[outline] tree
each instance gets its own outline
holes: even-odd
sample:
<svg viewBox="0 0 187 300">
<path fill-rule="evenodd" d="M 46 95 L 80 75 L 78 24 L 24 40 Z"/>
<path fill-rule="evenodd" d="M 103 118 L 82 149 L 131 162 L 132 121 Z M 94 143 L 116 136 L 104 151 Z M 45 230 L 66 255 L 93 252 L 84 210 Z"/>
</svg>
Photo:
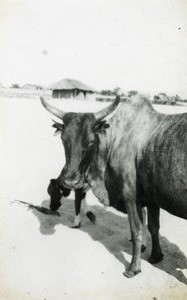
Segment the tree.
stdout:
<svg viewBox="0 0 187 300">
<path fill-rule="evenodd" d="M 117 88 L 114 88 L 112 93 L 114 94 L 112 95 L 117 95 L 119 93 L 120 89 L 120 87 L 116 87 Z"/>
<path fill-rule="evenodd" d="M 106 96 L 111 96 L 112 95 L 112 91 L 110 90 L 102 90 L 100 94 Z"/>
<path fill-rule="evenodd" d="M 180 102 L 181 100 L 178 94 L 174 97 L 176 98 L 176 102 Z"/>
</svg>

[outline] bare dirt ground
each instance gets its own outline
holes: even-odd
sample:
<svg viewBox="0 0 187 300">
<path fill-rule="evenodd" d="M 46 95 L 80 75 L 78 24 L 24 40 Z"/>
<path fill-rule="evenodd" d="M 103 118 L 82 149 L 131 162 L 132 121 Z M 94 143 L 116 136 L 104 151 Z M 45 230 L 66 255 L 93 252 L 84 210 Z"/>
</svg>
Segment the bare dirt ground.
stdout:
<svg viewBox="0 0 187 300">
<path fill-rule="evenodd" d="M 131 249 L 130 234 L 127 216 L 120 213 L 111 208 L 104 208 L 97 200 L 90 191 L 87 196 L 88 203 L 97 217 L 97 221 L 94 226 L 87 218 L 83 218 L 81 229 L 71 229 L 74 218 L 74 196 L 73 191 L 67 199 L 62 199 L 62 205 L 59 210 L 60 216 L 47 215 L 14 201 L 16 199 L 40 206 L 49 207 L 49 197 L 46 190 L 50 179 L 57 177 L 64 163 L 64 152 L 59 137 L 53 137 L 51 115 L 45 111 L 38 100 L 26 99 L 11 99 L 5 98 L 0 100 L 0 125 L 1 141 L 0 172 L 1 178 L 0 187 L 0 300 L 6 300 L 65 300 L 102 300 L 147 299 L 151 300 L 180 299 L 187 299 L 187 221 L 178 218 L 161 211 L 161 225 L 160 234 L 161 244 L 164 255 L 163 261 L 156 265 L 149 264 L 148 259 L 151 249 L 150 235 L 147 231 L 148 243 L 147 249 L 142 255 L 142 273 L 132 279 L 128 279 L 122 275 L 131 260 Z M 69 111 L 95 111 L 108 104 L 89 102 L 71 102 L 54 100 L 55 105 Z M 161 112 L 171 113 L 187 111 L 187 106 L 175 107 L 155 106 Z"/>
</svg>

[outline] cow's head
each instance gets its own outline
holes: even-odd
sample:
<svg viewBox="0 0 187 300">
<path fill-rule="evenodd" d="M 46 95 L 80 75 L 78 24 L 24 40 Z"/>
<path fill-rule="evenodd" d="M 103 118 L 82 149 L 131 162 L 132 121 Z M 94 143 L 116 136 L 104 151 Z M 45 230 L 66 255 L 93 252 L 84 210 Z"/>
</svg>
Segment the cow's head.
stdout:
<svg viewBox="0 0 187 300">
<path fill-rule="evenodd" d="M 47 189 L 47 191 L 50 196 L 50 208 L 52 211 L 56 211 L 61 205 L 61 200 L 62 196 L 66 197 L 70 195 L 71 190 L 65 188 L 63 185 L 59 184 L 59 183 L 58 179 L 51 179 L 49 185 Z"/>
<path fill-rule="evenodd" d="M 43 97 L 41 97 L 41 101 L 44 107 L 51 113 L 57 117 L 60 118 L 63 123 L 59 123 L 55 122 L 53 126 L 56 130 L 56 134 L 60 133 L 61 135 L 62 142 L 64 146 L 66 159 L 66 163 L 61 175 L 62 175 L 63 185 L 68 188 L 73 189 L 82 188 L 85 178 L 85 173 L 89 166 L 93 158 L 97 145 L 97 134 L 103 131 L 109 126 L 104 119 L 114 111 L 118 105 L 121 97 L 117 96 L 115 101 L 107 107 L 99 112 L 93 113 L 66 113 L 52 106 L 45 101 Z"/>
<path fill-rule="evenodd" d="M 47 190 L 49 195 L 50 195 L 50 209 L 53 211 L 59 210 L 58 209 L 61 205 L 61 201 L 60 201 L 62 197 L 62 191 L 60 189 L 56 179 L 52 179 L 51 178 L 50 183 Z"/>
</svg>

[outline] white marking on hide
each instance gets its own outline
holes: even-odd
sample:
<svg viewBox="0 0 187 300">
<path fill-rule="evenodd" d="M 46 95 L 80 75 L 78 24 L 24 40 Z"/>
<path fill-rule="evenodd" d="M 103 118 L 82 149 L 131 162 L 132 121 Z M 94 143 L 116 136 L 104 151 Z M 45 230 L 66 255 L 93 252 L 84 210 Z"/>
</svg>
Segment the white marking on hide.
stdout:
<svg viewBox="0 0 187 300">
<path fill-rule="evenodd" d="M 86 201 L 86 197 L 82 199 L 81 203 L 81 207 L 84 214 L 86 215 L 89 210 L 89 208 Z"/>
<path fill-rule="evenodd" d="M 142 245 L 147 246 L 147 241 L 146 230 L 147 226 L 146 223 L 146 219 L 147 213 L 146 215 L 146 210 L 144 207 L 142 210 L 143 221 L 142 232 Z"/>
<path fill-rule="evenodd" d="M 75 215 L 74 225 L 72 226 L 77 227 L 80 225 L 81 220 L 81 216 L 79 213 L 76 217 Z"/>
</svg>

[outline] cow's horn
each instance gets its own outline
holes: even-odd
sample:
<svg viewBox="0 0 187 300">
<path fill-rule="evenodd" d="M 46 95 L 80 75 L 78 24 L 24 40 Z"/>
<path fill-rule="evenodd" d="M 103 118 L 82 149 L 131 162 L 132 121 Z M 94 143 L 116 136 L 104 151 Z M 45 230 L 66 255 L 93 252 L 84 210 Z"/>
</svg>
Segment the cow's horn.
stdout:
<svg viewBox="0 0 187 300">
<path fill-rule="evenodd" d="M 40 99 L 44 107 L 51 113 L 62 120 L 63 120 L 63 118 L 65 114 L 65 112 L 60 110 L 57 108 L 47 103 L 43 97 L 41 95 Z"/>
<path fill-rule="evenodd" d="M 95 113 L 95 116 L 98 121 L 101 120 L 106 117 L 114 111 L 117 107 L 120 102 L 120 97 L 121 96 L 117 95 L 115 101 L 107 107 L 104 109 L 100 111 Z"/>
</svg>

